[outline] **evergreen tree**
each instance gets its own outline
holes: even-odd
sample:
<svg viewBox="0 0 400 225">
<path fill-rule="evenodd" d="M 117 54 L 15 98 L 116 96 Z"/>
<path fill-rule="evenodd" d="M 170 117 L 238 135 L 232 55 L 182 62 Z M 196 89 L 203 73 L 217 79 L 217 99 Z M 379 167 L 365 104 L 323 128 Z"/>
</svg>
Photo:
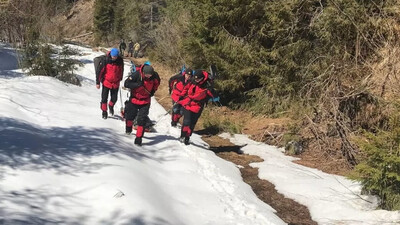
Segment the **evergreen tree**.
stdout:
<svg viewBox="0 0 400 225">
<path fill-rule="evenodd" d="M 373 194 L 377 194 L 381 199 L 380 205 L 383 209 L 394 210 L 400 210 L 400 116 L 398 113 L 390 119 L 390 131 L 381 130 L 375 133 L 367 132 L 364 133 L 365 138 L 359 138 L 358 142 L 364 154 L 365 154 L 364 159 L 356 168 L 353 178 L 360 180 L 365 190 Z"/>
<path fill-rule="evenodd" d="M 94 8 L 95 6 L 94 13 L 94 22 L 95 38 L 95 42 L 98 43 L 105 40 L 102 38 L 105 38 L 107 43 L 109 40 L 109 34 L 113 34 L 115 17 L 114 18 L 115 12 L 115 5 L 117 1 L 101 0 L 96 0 L 95 3 Z"/>
</svg>

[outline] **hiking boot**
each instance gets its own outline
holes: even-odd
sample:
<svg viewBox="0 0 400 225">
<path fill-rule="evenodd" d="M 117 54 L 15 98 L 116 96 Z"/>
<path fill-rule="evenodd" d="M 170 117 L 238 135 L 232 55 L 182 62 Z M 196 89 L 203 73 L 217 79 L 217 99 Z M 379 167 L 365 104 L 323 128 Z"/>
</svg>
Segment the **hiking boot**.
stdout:
<svg viewBox="0 0 400 225">
<path fill-rule="evenodd" d="M 103 119 L 107 119 L 108 115 L 107 111 L 102 111 L 102 117 Z"/>
<path fill-rule="evenodd" d="M 129 135 L 132 133 L 132 127 L 130 127 L 126 126 L 126 134 Z"/>
<path fill-rule="evenodd" d="M 184 139 L 184 143 L 185 145 L 189 145 L 189 137 L 185 137 Z"/>
<path fill-rule="evenodd" d="M 189 145 L 189 138 L 191 137 L 180 137 L 179 141 L 182 143 L 186 144 L 184 145 Z"/>
<path fill-rule="evenodd" d="M 142 138 L 140 137 L 136 137 L 134 143 L 135 144 L 139 146 L 143 145 L 142 144 Z"/>
<path fill-rule="evenodd" d="M 177 122 L 175 121 L 171 121 L 171 125 L 172 127 L 176 127 L 177 126 Z"/>
<path fill-rule="evenodd" d="M 109 112 L 112 117 L 114 114 L 114 110 L 113 106 L 109 106 Z"/>
</svg>

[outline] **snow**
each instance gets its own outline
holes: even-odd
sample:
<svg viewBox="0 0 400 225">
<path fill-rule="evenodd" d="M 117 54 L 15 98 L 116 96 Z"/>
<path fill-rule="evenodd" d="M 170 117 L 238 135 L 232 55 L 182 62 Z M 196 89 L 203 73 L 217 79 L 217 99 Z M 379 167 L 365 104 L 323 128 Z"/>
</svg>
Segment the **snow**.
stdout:
<svg viewBox="0 0 400 225">
<path fill-rule="evenodd" d="M 13 50 L 2 45 L 0 51 L 0 224 L 131 224 L 170 225 L 223 224 L 275 225 L 286 224 L 274 214 L 275 210 L 258 199 L 249 186 L 243 182 L 238 166 L 223 160 L 207 149 L 207 144 L 195 133 L 191 139 L 192 145 L 184 146 L 177 140 L 181 130 L 170 126 L 170 117 L 153 97 L 149 117 L 157 123 L 155 133 L 145 133 L 142 147 L 133 145 L 134 135 L 124 135 L 125 124 L 117 117 L 101 120 L 100 101 L 101 90 L 95 89 L 93 58 L 101 54 L 86 48 L 73 46 L 81 51 L 82 55 L 74 56 L 85 64 L 76 71 L 82 81 L 82 87 L 70 85 L 49 77 L 25 75 L 23 71 L 17 69 Z M 334 176 L 293 163 L 294 158 L 286 156 L 277 148 L 252 141 L 242 135 L 222 135 L 238 145 L 247 145 L 241 149 L 246 153 L 260 155 L 265 161 L 251 165 L 260 169 L 259 177 L 274 183 L 279 192 L 309 207 L 313 219 L 321 224 L 400 224 L 400 213 L 374 209 L 377 201 L 374 197 L 360 195 L 360 185 L 339 176 Z M 116 113 L 126 98 L 126 91 L 122 91 L 122 101 L 118 100 L 115 108 Z M 128 62 L 125 67 L 125 77 L 129 69 Z"/>
<path fill-rule="evenodd" d="M 250 140 L 247 136 L 237 134 L 232 136 L 226 133 L 219 135 L 229 140 L 236 145 L 243 146 L 241 149 L 245 154 L 256 155 L 262 158 L 263 162 L 250 164 L 250 166 L 259 169 L 259 177 L 273 183 L 278 192 L 308 207 L 310 211 L 312 219 L 321 224 L 331 225 L 329 224 L 367 225 L 400 224 L 400 211 L 394 211 L 376 210 L 378 203 L 378 199 L 373 196 L 362 195 L 361 190 L 362 186 L 358 183 L 340 176 L 328 174 L 315 169 L 302 166 L 293 162 L 296 158 L 284 155 L 283 149 Z"/>
<path fill-rule="evenodd" d="M 170 127 L 170 119 L 165 110 L 153 98 L 149 117 L 157 122 L 155 133 L 146 133 L 141 147 L 133 145 L 134 135 L 124 135 L 125 124 L 116 117 L 105 120 L 101 119 L 100 100 L 101 90 L 95 89 L 93 58 L 101 53 L 76 46 L 83 54 L 75 57 L 85 63 L 77 72 L 83 82 L 81 87 L 63 83 L 50 77 L 24 75 L 23 71 L 16 69 L 16 60 L 10 60 L 14 54 L 12 50 L 2 45 L 0 52 L 2 59 L 0 77 L 0 224 L 174 224 L 286 224 L 274 214 L 275 210 L 258 199 L 248 185 L 243 182 L 239 171 L 234 164 L 224 161 L 207 149 L 207 144 L 194 134 L 191 146 L 182 145 L 178 140 L 180 129 Z M 122 101 L 118 101 L 115 110 L 120 109 Z M 126 63 L 125 72 L 126 77 L 130 66 Z M 126 100 L 126 91 L 121 94 Z"/>
</svg>

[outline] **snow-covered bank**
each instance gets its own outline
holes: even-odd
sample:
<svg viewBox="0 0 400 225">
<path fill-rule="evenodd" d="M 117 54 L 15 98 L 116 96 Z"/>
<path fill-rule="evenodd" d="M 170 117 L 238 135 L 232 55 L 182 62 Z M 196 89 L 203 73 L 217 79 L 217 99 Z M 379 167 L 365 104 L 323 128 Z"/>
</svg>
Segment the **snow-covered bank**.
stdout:
<svg viewBox="0 0 400 225">
<path fill-rule="evenodd" d="M 381 225 L 400 224 L 400 212 L 396 211 L 392 212 L 383 210 L 374 210 L 377 206 L 378 200 L 372 196 L 361 195 L 361 186 L 356 182 L 351 181 L 343 177 L 329 174 L 293 163 L 296 158 L 284 155 L 283 150 L 276 147 L 253 141 L 243 135 L 236 135 L 232 136 L 225 133 L 220 136 L 228 139 L 233 143 L 240 146 L 245 146 L 240 149 L 247 154 L 260 156 L 264 161 L 259 163 L 252 163 L 251 166 L 259 169 L 259 177 L 269 181 L 274 184 L 279 193 L 283 194 L 287 197 L 293 199 L 309 208 L 312 218 L 320 224 L 373 225 Z"/>
</svg>

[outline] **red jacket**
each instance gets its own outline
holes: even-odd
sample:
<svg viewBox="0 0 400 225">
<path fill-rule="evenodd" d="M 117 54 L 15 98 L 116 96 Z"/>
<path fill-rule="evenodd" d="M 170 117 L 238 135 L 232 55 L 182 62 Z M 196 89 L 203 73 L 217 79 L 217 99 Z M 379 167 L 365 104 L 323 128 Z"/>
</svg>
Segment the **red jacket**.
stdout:
<svg viewBox="0 0 400 225">
<path fill-rule="evenodd" d="M 139 70 L 134 72 L 125 80 L 124 85 L 125 87 L 130 89 L 131 91 L 130 101 L 134 104 L 141 105 L 149 104 L 151 100 L 151 96 L 153 96 L 155 92 L 158 88 L 160 84 L 160 80 L 159 76 L 157 72 L 154 72 L 152 77 L 148 79 L 144 77 L 143 71 L 142 73 L 143 65 Z"/>
<path fill-rule="evenodd" d="M 179 101 L 181 97 L 184 97 L 183 90 L 185 86 L 189 83 L 189 80 L 187 80 L 186 81 L 184 73 L 183 75 L 179 73 L 179 74 L 176 75 L 170 78 L 169 83 L 170 92 L 172 92 L 171 95 L 172 100 L 175 102 Z"/>
<path fill-rule="evenodd" d="M 204 71 L 203 70 L 203 75 L 204 73 L 205 77 L 201 82 L 197 84 L 193 82 L 193 81 L 184 86 L 184 88 L 181 94 L 186 97 L 180 101 L 178 103 L 182 105 L 185 109 L 195 113 L 198 113 L 202 107 L 203 107 L 205 102 L 211 97 L 213 98 L 213 96 L 212 92 L 208 87 L 207 81 L 208 77 L 208 73 Z"/>
<path fill-rule="evenodd" d="M 102 69 L 99 76 L 104 86 L 111 89 L 115 89 L 119 88 L 120 82 L 122 80 L 123 76 L 124 66 L 123 59 L 119 56 L 114 62 L 111 58 L 110 53 L 107 53 L 106 62 L 105 66 Z"/>
</svg>

